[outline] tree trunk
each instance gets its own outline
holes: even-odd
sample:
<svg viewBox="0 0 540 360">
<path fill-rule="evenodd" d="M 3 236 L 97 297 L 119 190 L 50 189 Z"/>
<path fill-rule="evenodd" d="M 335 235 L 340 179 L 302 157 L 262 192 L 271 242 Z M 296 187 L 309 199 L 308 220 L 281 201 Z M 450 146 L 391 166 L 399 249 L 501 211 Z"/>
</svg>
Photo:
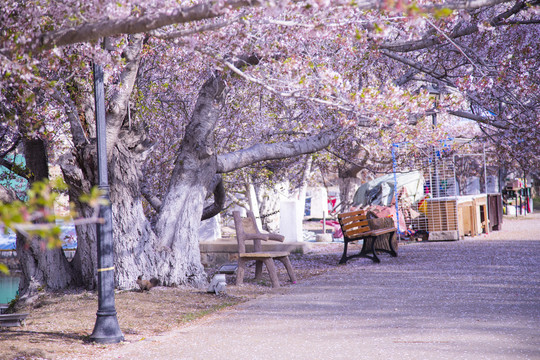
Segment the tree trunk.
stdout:
<svg viewBox="0 0 540 360">
<path fill-rule="evenodd" d="M 258 201 L 260 206 L 261 220 L 264 229 L 269 232 L 278 232 L 280 228 L 280 205 L 282 194 L 286 192 L 288 195 L 288 183 L 286 187 L 283 182 L 271 188 L 260 184 L 257 188 Z M 277 189 L 281 189 L 281 192 Z"/>
<path fill-rule="evenodd" d="M 118 142 L 113 150 L 113 155 L 109 165 L 110 198 L 112 207 L 116 286 L 122 289 L 128 289 L 136 287 L 136 278 L 141 275 L 145 278 L 158 277 L 159 274 L 155 268 L 156 262 L 154 246 L 156 238 L 149 221 L 144 213 L 140 185 L 142 164 L 146 153 L 129 148 L 127 144 L 132 142 L 126 139 L 130 137 L 135 142 L 141 139 L 135 132 L 123 130 L 124 141 Z"/>
<path fill-rule="evenodd" d="M 338 185 L 340 193 L 340 202 L 341 206 L 338 208 L 338 212 L 342 212 L 347 211 L 352 204 L 356 191 L 361 184 L 361 179 L 354 177 L 338 177 Z"/>
<path fill-rule="evenodd" d="M 58 290 L 76 284 L 79 280 L 76 276 L 61 247 L 59 248 L 47 249 L 47 242 L 39 237 L 29 238 L 25 238 L 21 234 L 17 234 L 16 246 L 18 259 L 23 273 L 23 277 L 19 287 L 19 294 L 22 299 L 29 299 L 41 289 L 52 290 Z M 31 183 L 37 181 L 48 179 L 48 168 L 46 148 L 44 142 L 40 139 L 32 139 L 24 137 L 23 141 L 24 145 L 24 149 L 27 166 L 32 175 L 30 179 Z"/>
<path fill-rule="evenodd" d="M 204 203 L 207 192 L 212 190 L 213 179 L 217 172 L 217 163 L 216 156 L 213 151 L 211 136 L 218 118 L 220 98 L 224 84 L 219 76 L 212 76 L 202 87 L 189 124 L 186 129 L 186 133 L 177 156 L 168 191 L 165 197 L 157 220 L 156 229 L 159 238 L 157 244 L 159 263 L 157 268 L 161 281 L 165 284 L 191 284 L 197 286 L 205 284 L 207 280 L 200 258 L 198 235 Z"/>
<path fill-rule="evenodd" d="M 19 286 L 19 294 L 22 299 L 30 298 L 42 289 L 51 290 L 57 290 L 62 289 L 77 283 L 72 268 L 66 258 L 61 248 L 47 249 L 47 241 L 37 237 L 29 239 L 25 238 L 18 234 L 16 246 L 17 254 L 22 270 L 23 276 Z"/>
<path fill-rule="evenodd" d="M 189 165 L 200 163 L 198 167 L 189 166 L 182 171 L 182 175 L 176 178 L 174 176 L 164 201 L 156 226 L 156 230 L 159 235 L 157 242 L 158 260 L 156 269 L 160 279 L 165 285 L 188 284 L 198 286 L 205 284 L 207 280 L 200 259 L 198 232 L 200 225 L 204 202 L 207 192 L 206 184 L 211 182 L 215 174 L 215 162 L 204 163 L 195 161 Z"/>
<path fill-rule="evenodd" d="M 79 201 L 81 195 L 89 192 L 96 182 L 96 149 L 95 142 L 91 144 L 81 145 L 77 148 L 76 156 L 66 155 L 61 160 L 61 166 L 65 182 L 68 184 L 70 200 L 74 203 L 80 216 L 87 218 L 93 216 L 93 209 L 86 204 Z M 82 286 L 89 290 L 95 289 L 97 285 L 97 231 L 96 224 L 76 225 L 77 243 L 77 250 L 71 262 L 74 269 L 79 275 Z"/>
<path fill-rule="evenodd" d="M 143 211 L 141 193 L 139 183 L 142 175 L 141 170 L 147 147 L 143 145 L 145 141 L 144 133 L 137 129 L 132 130 L 122 129 L 119 134 L 123 141 L 118 141 L 111 151 L 112 155 L 108 165 L 110 190 L 109 194 L 112 206 L 116 285 L 122 289 L 130 289 L 136 286 L 136 280 L 139 275 L 145 277 L 156 276 L 152 265 L 155 260 L 154 253 L 151 249 L 155 236 Z M 82 216 L 91 217 L 93 209 L 77 200 L 81 194 L 88 193 L 96 181 L 96 147 L 94 142 L 80 148 L 75 158 L 64 158 L 62 164 L 65 181 L 69 185 L 70 197 L 75 203 Z M 81 274 L 82 282 L 87 289 L 95 289 L 97 282 L 97 228 L 95 224 L 76 226 L 78 243 L 77 251 L 72 262 L 75 268 Z"/>
<path fill-rule="evenodd" d="M 349 207 L 352 205 L 355 193 L 361 183 L 361 181 L 357 176 L 362 169 L 360 166 L 353 165 L 349 165 L 344 169 L 339 169 L 338 174 L 338 184 L 340 192 L 340 202 L 341 206 L 337 211 L 342 212 L 348 211 Z"/>
<path fill-rule="evenodd" d="M 311 176 L 313 159 L 311 155 L 312 154 L 308 154 L 305 161 L 304 170 L 300 187 L 298 191 L 298 198 L 300 207 L 300 211 L 303 217 L 305 213 L 306 196 L 308 185 L 309 180 Z"/>
</svg>

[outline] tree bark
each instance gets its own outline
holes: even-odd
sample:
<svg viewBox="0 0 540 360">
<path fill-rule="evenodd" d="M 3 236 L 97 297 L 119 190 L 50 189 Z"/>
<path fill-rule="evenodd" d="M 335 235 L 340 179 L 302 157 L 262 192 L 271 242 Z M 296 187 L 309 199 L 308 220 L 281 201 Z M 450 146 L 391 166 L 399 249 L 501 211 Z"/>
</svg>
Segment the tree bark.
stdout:
<svg viewBox="0 0 540 360">
<path fill-rule="evenodd" d="M 165 284 L 172 284 L 189 283 L 197 286 L 207 282 L 203 267 L 200 261 L 200 253 L 198 241 L 198 235 L 204 202 L 208 189 L 212 187 L 214 177 L 217 172 L 217 163 L 210 137 L 218 118 L 219 108 L 224 84 L 220 77 L 216 75 L 211 77 L 202 87 L 190 122 L 186 130 L 186 134 L 178 152 L 168 191 L 163 201 L 156 226 L 156 231 L 159 235 L 159 240 L 156 245 L 159 252 L 160 262 L 158 269 L 161 281 Z"/>
<path fill-rule="evenodd" d="M 80 196 L 90 192 L 92 187 L 96 184 L 96 148 L 95 141 L 78 147 L 74 155 L 69 154 L 64 156 L 61 160 L 61 166 L 65 182 L 68 184 L 69 198 L 75 205 L 80 217 L 91 217 L 93 214 L 93 209 L 79 200 Z M 71 262 L 73 267 L 80 277 L 82 286 L 89 290 L 95 289 L 97 285 L 97 231 L 96 224 L 76 225 L 77 243 L 77 250 Z"/>
<path fill-rule="evenodd" d="M 78 283 L 79 280 L 61 248 L 48 249 L 46 240 L 37 237 L 27 238 L 17 233 L 16 248 L 17 254 L 23 275 L 22 280 L 19 285 L 19 294 L 22 301 L 30 299 L 41 289 L 52 290 L 58 290 Z M 30 178 L 30 182 L 40 181 L 48 179 L 48 167 L 46 147 L 43 140 L 24 137 L 23 140 L 25 157 L 27 166 L 31 174 Z M 24 125 L 21 126 L 24 132 Z"/>
<path fill-rule="evenodd" d="M 153 247 L 156 237 L 147 218 L 144 213 L 140 185 L 142 174 L 141 170 L 146 156 L 146 151 L 137 151 L 129 146 L 131 142 L 126 138 L 132 138 L 133 142 L 140 141 L 140 134 L 125 129 L 120 133 L 122 141 L 117 143 L 113 150 L 112 158 L 109 164 L 110 199 L 112 204 L 115 265 L 116 285 L 122 289 L 129 289 L 135 287 L 137 277 L 141 275 L 145 278 L 157 277 L 154 267 L 156 261 Z M 141 145 L 141 150 L 147 148 Z"/>
</svg>

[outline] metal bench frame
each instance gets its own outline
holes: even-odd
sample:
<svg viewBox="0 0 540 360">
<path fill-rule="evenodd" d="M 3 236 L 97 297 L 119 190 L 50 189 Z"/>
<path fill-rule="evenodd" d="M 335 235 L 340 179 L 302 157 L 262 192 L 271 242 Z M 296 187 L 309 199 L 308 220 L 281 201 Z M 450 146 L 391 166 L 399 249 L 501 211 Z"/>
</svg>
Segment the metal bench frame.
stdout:
<svg viewBox="0 0 540 360">
<path fill-rule="evenodd" d="M 379 259 L 376 252 L 380 251 L 388 253 L 393 257 L 397 257 L 397 253 L 393 245 L 393 238 L 396 234 L 396 227 L 371 230 L 366 214 L 367 213 L 363 210 L 339 214 L 338 218 L 344 237 L 344 247 L 343 254 L 338 264 L 344 264 L 352 258 L 359 257 L 370 258 L 373 262 L 380 263 Z M 347 255 L 348 243 L 359 240 L 363 240 L 362 248 L 359 254 Z M 387 234 L 391 234 L 388 236 L 388 243 L 385 242 L 381 245 L 379 241 L 376 241 L 378 237 Z"/>
</svg>

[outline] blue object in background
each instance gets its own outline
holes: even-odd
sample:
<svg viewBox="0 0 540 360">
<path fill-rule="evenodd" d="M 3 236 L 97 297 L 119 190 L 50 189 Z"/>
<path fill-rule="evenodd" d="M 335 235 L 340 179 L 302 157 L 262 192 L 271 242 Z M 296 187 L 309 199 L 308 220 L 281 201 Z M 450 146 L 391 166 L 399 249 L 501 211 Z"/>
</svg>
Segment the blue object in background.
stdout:
<svg viewBox="0 0 540 360">
<path fill-rule="evenodd" d="M 76 233 L 74 225 L 60 225 L 62 232 L 60 238 L 63 244 L 62 246 L 65 250 L 67 248 L 72 249 L 77 248 L 77 240 Z M 6 234 L 2 231 L 0 231 L 0 250 L 16 250 L 16 234 L 8 229 L 8 233 Z"/>
<path fill-rule="evenodd" d="M 17 296 L 20 278 L 16 276 L 0 276 L 0 304 L 7 304 L 13 300 Z"/>
</svg>

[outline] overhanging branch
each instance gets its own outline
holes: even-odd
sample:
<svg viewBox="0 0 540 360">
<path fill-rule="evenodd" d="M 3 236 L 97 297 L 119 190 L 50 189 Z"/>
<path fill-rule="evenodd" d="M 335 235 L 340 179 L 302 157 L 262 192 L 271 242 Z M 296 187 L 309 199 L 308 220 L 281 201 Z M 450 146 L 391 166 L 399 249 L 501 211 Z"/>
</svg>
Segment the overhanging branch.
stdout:
<svg viewBox="0 0 540 360">
<path fill-rule="evenodd" d="M 95 41 L 101 38 L 123 34 L 131 34 L 144 33 L 171 25 L 188 23 L 208 19 L 212 19 L 225 15 L 231 10 L 259 6 L 263 3 L 258 0 L 229 0 L 221 3 L 214 1 L 203 2 L 190 7 L 180 7 L 159 12 L 151 12 L 139 17 L 132 16 L 121 19 L 106 19 L 94 22 L 89 22 L 79 26 L 44 33 L 38 36 L 33 43 L 38 51 L 78 43 Z M 434 5 L 427 5 L 422 8 L 426 11 L 443 8 L 456 9 L 475 9 L 509 2 L 513 0 L 457 0 Z M 354 6 L 359 10 L 380 9 L 385 5 L 384 1 L 378 0 L 359 0 L 354 2 Z"/>
<path fill-rule="evenodd" d="M 219 155 L 217 159 L 218 165 L 217 173 L 223 173 L 230 172 L 250 165 L 262 161 L 281 159 L 315 152 L 325 148 L 341 134 L 337 129 L 331 129 L 301 140 L 286 142 L 281 142 L 269 144 L 257 144 L 245 149 L 223 155 Z"/>
<path fill-rule="evenodd" d="M 460 117 L 465 118 L 476 121 L 476 122 L 492 126 L 496 128 L 504 130 L 508 130 L 510 126 L 501 123 L 493 119 L 488 118 L 467 112 L 463 111 L 455 110 L 451 110 L 447 113 Z"/>
<path fill-rule="evenodd" d="M 44 50 L 66 45 L 96 40 L 100 38 L 122 34 L 133 34 L 142 33 L 161 28 L 169 25 L 186 23 L 219 17 L 225 14 L 232 9 L 259 5 L 259 1 L 255 0 L 234 0 L 232 1 L 225 1 L 221 6 L 217 6 L 214 2 L 205 2 L 189 7 L 180 7 L 176 9 L 159 12 L 152 12 L 140 17 L 128 17 L 123 19 L 111 20 L 109 19 L 91 23 L 86 23 L 80 26 L 55 31 L 42 34 L 36 41 L 38 48 Z"/>
</svg>

